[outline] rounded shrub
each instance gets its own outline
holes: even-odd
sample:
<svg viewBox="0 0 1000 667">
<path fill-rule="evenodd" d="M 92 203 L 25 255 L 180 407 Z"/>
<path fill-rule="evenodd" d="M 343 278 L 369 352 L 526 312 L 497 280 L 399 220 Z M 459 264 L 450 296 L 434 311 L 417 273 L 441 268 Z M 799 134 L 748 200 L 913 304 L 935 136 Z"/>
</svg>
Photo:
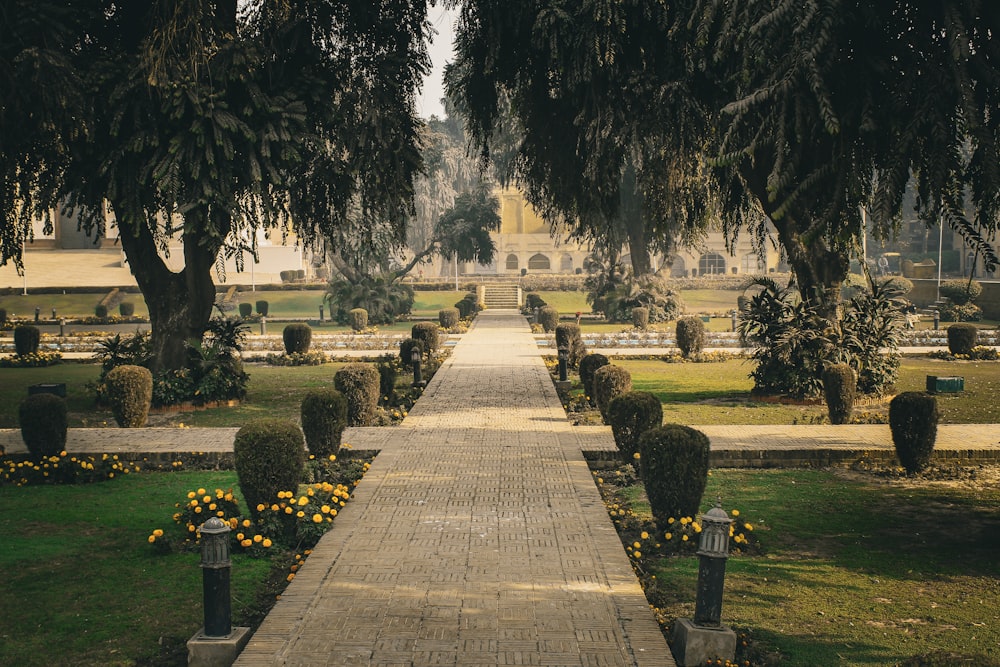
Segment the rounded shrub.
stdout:
<svg viewBox="0 0 1000 667">
<path fill-rule="evenodd" d="M 947 329 L 948 350 L 954 355 L 969 355 L 978 342 L 978 327 L 972 324 L 962 323 L 950 325 Z"/>
<path fill-rule="evenodd" d="M 649 309 L 645 307 L 633 307 L 631 311 L 632 322 L 634 327 L 644 331 L 648 328 L 649 322 Z"/>
<path fill-rule="evenodd" d="M 19 422 L 22 438 L 30 454 L 36 458 L 55 456 L 65 449 L 68 429 L 67 408 L 65 400 L 55 394 L 47 393 L 37 393 L 29 396 L 19 404 Z"/>
<path fill-rule="evenodd" d="M 946 298 L 956 305 L 963 305 L 974 302 L 982 293 L 983 289 L 981 283 L 974 280 L 970 281 L 962 279 L 950 280 L 941 283 L 940 288 L 940 292 L 941 296 Z"/>
<path fill-rule="evenodd" d="M 566 347 L 569 353 L 568 362 L 569 367 L 577 368 L 581 359 L 586 353 L 586 349 L 582 339 L 580 326 L 575 323 L 561 323 L 556 325 L 555 330 L 555 340 L 557 348 Z"/>
<path fill-rule="evenodd" d="M 302 430 L 291 421 L 279 419 L 257 419 L 245 424 L 236 434 L 233 447 L 234 455 L 234 464 L 240 487 L 251 514 L 255 519 L 259 517 L 258 505 L 268 506 L 276 501 L 278 491 L 290 491 L 295 494 L 303 477 L 305 454 Z"/>
<path fill-rule="evenodd" d="M 593 398 L 601 414 L 604 423 L 608 424 L 608 407 L 612 399 L 632 390 L 631 374 L 623 367 L 610 364 L 595 370 L 593 378 Z"/>
<path fill-rule="evenodd" d="M 282 334 L 284 347 L 287 354 L 302 353 L 308 352 L 311 342 L 312 329 L 308 324 L 302 323 L 293 323 L 285 326 Z"/>
<path fill-rule="evenodd" d="M 245 319 L 251 317 L 253 313 L 253 305 L 247 302 L 242 302 L 238 304 L 238 310 L 240 317 Z"/>
<path fill-rule="evenodd" d="M 413 338 L 402 339 L 399 345 L 400 349 L 399 355 L 403 367 L 409 370 L 412 366 L 412 356 L 414 347 L 418 348 L 422 357 L 423 351 L 423 343 L 420 341 Z"/>
<path fill-rule="evenodd" d="M 707 436 L 698 430 L 678 424 L 667 424 L 647 431 L 639 437 L 640 471 L 653 515 L 660 527 L 665 527 L 671 518 L 696 517 L 707 482 L 710 444 Z"/>
<path fill-rule="evenodd" d="M 535 308 L 541 308 L 547 305 L 540 295 L 534 292 L 531 292 L 525 295 L 525 306 L 533 312 Z"/>
<path fill-rule="evenodd" d="M 349 363 L 339 369 L 334 376 L 334 387 L 345 396 L 348 406 L 348 426 L 370 426 L 374 421 L 379 398 L 380 382 L 380 375 L 373 365 L 365 363 Z"/>
<path fill-rule="evenodd" d="M 97 318 L 104 319 L 108 317 L 108 307 L 104 304 L 98 304 L 95 308 L 95 315 Z"/>
<path fill-rule="evenodd" d="M 582 357 L 579 363 L 579 373 L 581 384 L 584 390 L 585 395 L 592 406 L 596 405 L 593 396 L 593 377 L 596 370 L 611 363 L 608 357 L 599 353 L 588 353 Z"/>
<path fill-rule="evenodd" d="M 555 307 L 549 306 L 545 306 L 540 309 L 538 317 L 539 323 L 543 328 L 546 333 L 553 332 L 558 324 L 559 320 L 559 312 Z"/>
<path fill-rule="evenodd" d="M 392 355 L 385 355 L 382 360 L 376 365 L 376 369 L 379 374 L 379 394 L 387 400 L 394 395 L 398 372 L 398 368 L 391 356 Z"/>
<path fill-rule="evenodd" d="M 659 399 L 653 393 L 640 391 L 630 391 L 611 399 L 608 408 L 608 420 L 618 449 L 624 462 L 629 463 L 633 461 L 634 454 L 638 452 L 638 440 L 642 433 L 662 424 L 663 417 L 662 406 Z"/>
<path fill-rule="evenodd" d="M 152 396 L 153 381 L 150 371 L 145 367 L 133 365 L 121 365 L 110 370 L 105 377 L 106 395 L 116 421 L 121 428 L 135 428 L 144 426 L 147 420 Z"/>
<path fill-rule="evenodd" d="M 31 325 L 22 325 L 16 327 L 13 332 L 16 355 L 21 356 L 37 353 L 40 343 L 40 331 L 38 327 Z"/>
<path fill-rule="evenodd" d="M 325 458 L 336 454 L 341 445 L 342 434 L 347 425 L 348 411 L 347 399 L 341 392 L 329 387 L 310 390 L 304 397 L 301 404 L 301 423 L 306 445 L 310 453 L 319 458 Z"/>
<path fill-rule="evenodd" d="M 421 341 L 423 352 L 429 356 L 435 352 L 439 346 L 439 340 L 438 325 L 433 322 L 418 322 L 413 325 L 411 329 L 411 336 L 414 340 Z"/>
<path fill-rule="evenodd" d="M 367 310 L 363 308 L 353 308 L 348 311 L 348 322 L 353 331 L 360 332 L 364 330 L 368 327 L 369 315 Z"/>
<path fill-rule="evenodd" d="M 822 376 L 824 395 L 829 417 L 832 424 L 844 424 L 849 422 L 853 411 L 853 407 L 856 394 L 857 379 L 853 370 L 848 364 L 834 364 L 825 369 Z"/>
<path fill-rule="evenodd" d="M 901 465 L 910 473 L 920 472 L 928 464 L 934 447 L 939 417 L 937 402 L 933 395 L 922 392 L 903 392 L 892 399 L 889 406 L 889 424 L 896 453 Z"/>
<path fill-rule="evenodd" d="M 132 302 L 124 301 L 119 304 L 118 308 L 119 310 L 119 314 L 123 317 L 130 317 L 134 316 L 135 310 L 135 304 Z"/>
<path fill-rule="evenodd" d="M 269 312 L 269 305 L 268 301 L 264 300 L 257 300 L 255 303 L 255 309 L 257 314 L 263 316 L 267 316 Z"/>
<path fill-rule="evenodd" d="M 677 321 L 676 326 L 676 339 L 677 345 L 684 357 L 688 357 L 701 354 L 704 347 L 705 335 L 705 330 L 704 323 L 699 317 L 685 317 Z"/>
<path fill-rule="evenodd" d="M 440 326 L 445 329 L 450 329 L 457 326 L 460 316 L 460 312 L 458 308 L 447 308 L 439 311 L 438 316 Z"/>
</svg>

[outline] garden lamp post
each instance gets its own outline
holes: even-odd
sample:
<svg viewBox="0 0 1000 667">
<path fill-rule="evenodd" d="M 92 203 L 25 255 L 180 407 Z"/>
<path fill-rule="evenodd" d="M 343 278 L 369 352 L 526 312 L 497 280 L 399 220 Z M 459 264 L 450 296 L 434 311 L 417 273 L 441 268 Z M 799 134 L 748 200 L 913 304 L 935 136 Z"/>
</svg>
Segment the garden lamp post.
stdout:
<svg viewBox="0 0 1000 667">
<path fill-rule="evenodd" d="M 733 309 L 731 313 L 731 327 L 733 332 L 737 332 L 738 319 L 738 315 L 737 310 Z"/>
<path fill-rule="evenodd" d="M 265 315 L 261 315 L 260 320 L 260 335 L 266 335 L 266 317 Z"/>
<path fill-rule="evenodd" d="M 567 373 L 569 353 L 568 347 L 563 346 L 558 348 L 558 354 L 559 382 L 567 382 Z"/>
<path fill-rule="evenodd" d="M 934 330 L 939 330 L 940 320 L 940 310 L 935 309 L 933 314 L 933 318 Z"/>
<path fill-rule="evenodd" d="M 59 333 L 60 337 L 61 337 L 65 336 L 65 332 L 66 318 L 64 317 L 59 319 L 59 328 L 60 326 Z"/>
<path fill-rule="evenodd" d="M 319 321 L 322 323 L 324 320 L 324 307 L 321 303 L 319 306 Z"/>
<path fill-rule="evenodd" d="M 422 387 L 426 385 L 426 382 L 422 380 L 421 365 L 422 349 L 415 344 L 411 350 L 411 363 L 413 370 L 413 387 Z"/>
<path fill-rule="evenodd" d="M 721 613 L 726 563 L 728 558 L 729 532 L 732 521 L 717 501 L 716 506 L 701 516 L 702 530 L 697 554 L 699 558 L 699 570 L 695 614 L 694 621 L 697 625 L 709 627 L 721 627 Z"/>
<path fill-rule="evenodd" d="M 721 614 L 726 561 L 728 557 L 729 532 L 732 521 L 721 507 L 721 502 L 717 502 L 715 506 L 700 517 L 702 529 L 697 554 L 699 558 L 699 568 L 694 619 L 676 619 L 673 632 L 673 653 L 677 664 L 683 667 L 692 667 L 719 659 L 735 659 L 736 635 L 732 629 L 722 625 Z"/>
<path fill-rule="evenodd" d="M 212 517 L 201 526 L 202 558 L 200 566 L 203 570 L 204 634 L 208 637 L 224 637 L 232 634 L 231 615 L 230 580 L 231 565 L 229 542 L 231 529 L 228 524 L 217 517 Z"/>
</svg>

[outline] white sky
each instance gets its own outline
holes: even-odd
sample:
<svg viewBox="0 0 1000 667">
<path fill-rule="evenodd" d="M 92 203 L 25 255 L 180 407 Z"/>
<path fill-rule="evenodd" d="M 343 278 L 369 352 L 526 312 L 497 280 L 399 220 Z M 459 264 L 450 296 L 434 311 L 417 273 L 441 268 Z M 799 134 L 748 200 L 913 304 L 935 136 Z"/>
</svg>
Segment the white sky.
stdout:
<svg viewBox="0 0 1000 667">
<path fill-rule="evenodd" d="M 423 87 L 417 99 L 416 108 L 417 113 L 420 117 L 428 118 L 432 115 L 436 115 L 440 118 L 444 117 L 444 111 L 440 101 L 444 96 L 444 89 L 442 79 L 445 65 L 453 59 L 452 46 L 454 36 L 453 28 L 458 16 L 457 10 L 447 10 L 439 4 L 429 9 L 428 16 L 437 33 L 429 47 L 429 53 L 432 63 L 432 71 L 424 81 Z"/>
</svg>

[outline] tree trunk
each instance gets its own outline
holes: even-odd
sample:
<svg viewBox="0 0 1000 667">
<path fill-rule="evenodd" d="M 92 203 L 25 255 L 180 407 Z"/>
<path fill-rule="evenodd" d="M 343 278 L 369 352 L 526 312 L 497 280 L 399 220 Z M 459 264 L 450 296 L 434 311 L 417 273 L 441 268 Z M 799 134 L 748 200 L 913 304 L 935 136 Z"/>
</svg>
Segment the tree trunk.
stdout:
<svg viewBox="0 0 1000 667">
<path fill-rule="evenodd" d="M 210 319 L 215 298 L 215 288 L 211 273 L 219 248 L 218 243 L 198 244 L 196 235 L 186 235 L 182 238 L 185 267 L 181 272 L 171 272 L 157 252 L 157 245 L 144 220 L 133 220 L 116 216 L 121 241 L 132 273 L 135 277 L 148 308 L 151 327 L 152 358 L 151 369 L 155 373 L 183 369 L 187 363 L 187 347 L 189 340 L 200 342 Z M 228 233 L 229 219 L 221 216 L 219 223 L 222 239 Z"/>
<path fill-rule="evenodd" d="M 637 190 L 636 175 L 634 165 L 629 161 L 624 171 L 620 188 L 620 201 L 619 216 L 627 237 L 633 275 L 637 277 L 652 273 L 652 268 L 649 250 L 649 241 L 646 228 L 646 220 L 643 209 L 643 200 L 641 195 Z"/>
</svg>

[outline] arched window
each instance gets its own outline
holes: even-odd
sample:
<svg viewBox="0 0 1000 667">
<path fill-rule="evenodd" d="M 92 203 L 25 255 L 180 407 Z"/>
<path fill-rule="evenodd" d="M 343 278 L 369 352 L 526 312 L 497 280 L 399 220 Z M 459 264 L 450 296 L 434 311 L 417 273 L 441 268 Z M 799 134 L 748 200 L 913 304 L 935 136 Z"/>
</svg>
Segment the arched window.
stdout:
<svg viewBox="0 0 1000 667">
<path fill-rule="evenodd" d="M 506 261 L 506 269 L 516 271 L 519 267 L 519 261 L 517 255 L 512 253 L 507 256 Z"/>
<path fill-rule="evenodd" d="M 562 255 L 560 262 L 560 272 L 565 273 L 573 273 L 573 259 L 571 255 L 567 253 Z"/>
<path fill-rule="evenodd" d="M 684 258 L 679 255 L 675 255 L 672 259 L 670 270 L 670 277 L 686 277 L 688 273 Z"/>
<path fill-rule="evenodd" d="M 699 275 L 712 274 L 724 274 L 726 271 L 726 266 L 725 259 L 719 253 L 706 253 L 699 258 Z"/>
<path fill-rule="evenodd" d="M 741 272 L 745 274 L 752 274 L 763 273 L 764 263 L 762 259 L 755 253 L 746 253 L 741 260 Z"/>
<path fill-rule="evenodd" d="M 539 253 L 528 259 L 528 270 L 550 270 L 550 260 L 546 255 Z"/>
</svg>

